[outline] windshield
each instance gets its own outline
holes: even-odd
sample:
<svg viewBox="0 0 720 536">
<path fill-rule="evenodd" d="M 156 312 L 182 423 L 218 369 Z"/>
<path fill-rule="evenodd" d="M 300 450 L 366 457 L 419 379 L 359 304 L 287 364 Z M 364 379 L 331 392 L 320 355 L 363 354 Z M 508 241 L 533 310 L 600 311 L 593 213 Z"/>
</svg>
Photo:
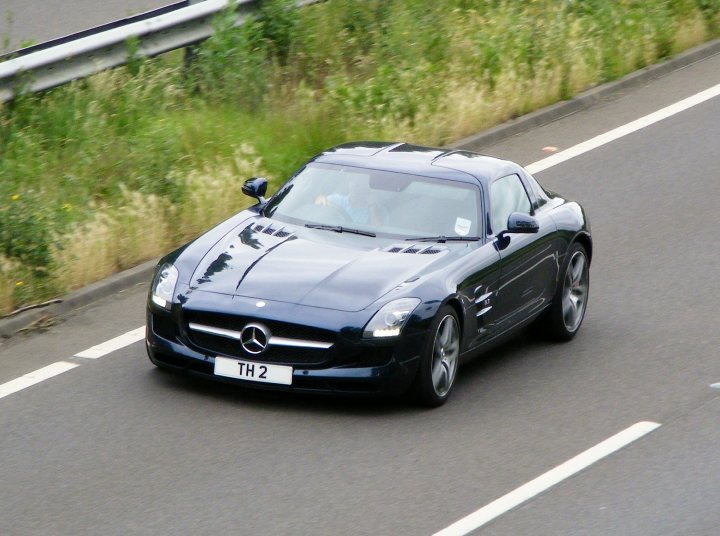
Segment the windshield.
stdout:
<svg viewBox="0 0 720 536">
<path fill-rule="evenodd" d="M 404 237 L 437 235 L 449 237 L 477 236 L 480 230 L 478 224 L 479 188 L 474 185 L 456 181 L 431 178 L 400 173 L 329 164 L 310 163 L 273 196 L 264 212 L 267 217 L 298 224 L 316 224 L 346 227 L 363 230 L 378 234 L 400 235 Z"/>
</svg>

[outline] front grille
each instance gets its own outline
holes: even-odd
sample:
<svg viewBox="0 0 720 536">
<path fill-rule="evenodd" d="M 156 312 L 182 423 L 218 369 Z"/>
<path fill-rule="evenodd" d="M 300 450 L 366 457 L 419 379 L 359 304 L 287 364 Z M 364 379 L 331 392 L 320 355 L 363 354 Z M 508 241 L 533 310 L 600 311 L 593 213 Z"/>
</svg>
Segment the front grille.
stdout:
<svg viewBox="0 0 720 536">
<path fill-rule="evenodd" d="M 333 343 L 337 337 L 334 331 L 304 325 L 252 317 L 211 312 L 184 310 L 184 324 L 196 323 L 240 332 L 247 323 L 259 322 L 268 327 L 274 336 L 296 339 Z"/>
<path fill-rule="evenodd" d="M 288 365 L 321 365 L 333 359 L 334 353 L 332 348 L 326 349 L 294 347 L 271 345 L 261 354 L 251 354 L 245 351 L 238 340 L 220 335 L 189 329 L 189 324 L 193 323 L 240 332 L 247 323 L 258 322 L 266 326 L 273 336 L 304 341 L 335 343 L 336 334 L 328 330 L 284 322 L 218 313 L 186 311 L 184 317 L 184 324 L 189 341 L 204 353 Z"/>
<path fill-rule="evenodd" d="M 188 335 L 191 342 L 205 353 L 277 364 L 292 365 L 320 365 L 326 363 L 332 355 L 328 350 L 318 349 L 271 346 L 261 354 L 252 354 L 245 352 L 239 341 L 225 337 L 189 330 Z"/>
</svg>

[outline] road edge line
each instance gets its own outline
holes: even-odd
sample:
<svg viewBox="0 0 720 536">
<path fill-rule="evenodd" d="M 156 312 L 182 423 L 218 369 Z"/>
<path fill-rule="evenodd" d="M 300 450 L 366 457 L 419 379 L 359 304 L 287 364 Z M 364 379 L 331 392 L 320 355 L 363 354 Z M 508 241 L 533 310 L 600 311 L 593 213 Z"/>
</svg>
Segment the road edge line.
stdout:
<svg viewBox="0 0 720 536">
<path fill-rule="evenodd" d="M 646 435 L 662 425 L 649 421 L 641 421 L 614 435 L 530 481 L 434 534 L 433 536 L 464 536 L 477 529 L 510 510 L 522 504 L 559 483 Z"/>
<path fill-rule="evenodd" d="M 671 117 L 705 102 L 720 95 L 720 83 L 632 121 L 598 135 L 552 155 L 525 166 L 526 170 L 532 174 L 538 173 L 598 148 Z"/>
</svg>

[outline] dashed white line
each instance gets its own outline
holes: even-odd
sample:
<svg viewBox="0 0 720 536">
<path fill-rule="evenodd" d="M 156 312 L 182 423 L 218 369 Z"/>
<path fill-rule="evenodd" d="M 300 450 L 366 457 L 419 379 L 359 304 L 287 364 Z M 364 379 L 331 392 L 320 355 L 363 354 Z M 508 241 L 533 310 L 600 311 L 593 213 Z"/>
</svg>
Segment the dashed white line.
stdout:
<svg viewBox="0 0 720 536">
<path fill-rule="evenodd" d="M 79 366 L 79 364 L 66 361 L 60 361 L 52 364 L 29 373 L 0 385 L 0 398 L 5 397 Z M 96 359 L 134 343 L 144 339 L 145 335 L 145 326 L 141 326 L 124 334 L 75 354 L 75 357 L 79 357 L 91 359 Z"/>
<path fill-rule="evenodd" d="M 65 372 L 80 365 L 64 361 L 60 361 L 34 371 L 0 385 L 0 398 L 2 398 Z"/>
<path fill-rule="evenodd" d="M 590 139 L 526 166 L 527 171 L 534 174 L 571 159 L 627 135 L 702 103 L 720 94 L 720 84 L 712 87 L 631 122 Z"/>
<path fill-rule="evenodd" d="M 141 326 L 124 334 L 87 349 L 75 354 L 75 357 L 93 359 L 97 359 L 117 350 L 144 339 L 145 335 L 145 326 Z"/>
<path fill-rule="evenodd" d="M 463 536 L 477 529 L 506 512 L 525 502 L 571 476 L 658 428 L 660 424 L 653 422 L 639 422 L 587 450 L 474 512 L 433 535 L 434 536 Z"/>
</svg>

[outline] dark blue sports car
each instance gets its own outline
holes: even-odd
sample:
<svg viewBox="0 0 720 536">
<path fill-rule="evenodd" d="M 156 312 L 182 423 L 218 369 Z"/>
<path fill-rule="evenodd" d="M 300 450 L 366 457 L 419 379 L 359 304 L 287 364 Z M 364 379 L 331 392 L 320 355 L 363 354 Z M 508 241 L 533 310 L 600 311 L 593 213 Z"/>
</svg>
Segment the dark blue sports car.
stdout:
<svg viewBox="0 0 720 536">
<path fill-rule="evenodd" d="M 511 162 L 474 153 L 393 143 L 363 142 L 337 146 L 311 159 L 267 201 L 264 197 L 268 182 L 260 178 L 247 180 L 242 190 L 259 201 L 161 260 L 153 280 L 147 305 L 147 349 L 153 364 L 240 385 L 308 392 L 371 394 L 412 392 L 423 404 L 440 405 L 450 396 L 459 364 L 522 327 L 534 322 L 540 332 L 558 340 L 569 340 L 578 332 L 586 309 L 592 244 L 588 221 L 580 205 L 543 189 L 523 168 Z"/>
</svg>

